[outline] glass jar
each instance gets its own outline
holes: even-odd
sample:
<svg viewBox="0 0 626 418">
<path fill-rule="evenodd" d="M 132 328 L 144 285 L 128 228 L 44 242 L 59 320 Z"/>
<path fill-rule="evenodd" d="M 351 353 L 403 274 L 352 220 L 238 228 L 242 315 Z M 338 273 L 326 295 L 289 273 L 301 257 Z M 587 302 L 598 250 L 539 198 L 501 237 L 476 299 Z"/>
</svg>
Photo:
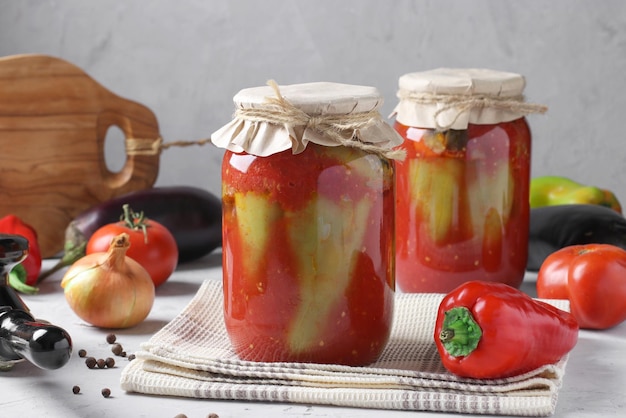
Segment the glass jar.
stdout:
<svg viewBox="0 0 626 418">
<path fill-rule="evenodd" d="M 392 319 L 394 294 L 394 166 L 384 154 L 402 141 L 392 128 L 381 120 L 376 109 L 381 101 L 376 89 L 329 83 L 312 83 L 302 85 L 282 86 L 273 93 L 269 87 L 242 90 L 234 99 L 241 111 L 233 122 L 212 135 L 212 142 L 227 149 L 222 165 L 224 319 L 233 349 L 243 360 L 273 362 L 310 362 L 364 366 L 376 360 L 387 343 Z M 341 132 L 341 138 L 327 133 L 329 126 L 355 114 L 368 113 L 375 119 L 372 125 Z M 275 94 L 281 99 L 268 103 L 266 99 Z"/>
<path fill-rule="evenodd" d="M 477 280 L 501 282 L 518 288 L 524 277 L 528 251 L 530 161 L 531 136 L 525 115 L 534 112 L 544 112 L 546 107 L 525 103 L 521 95 L 525 84 L 524 78 L 517 74 L 477 69 L 439 69 L 423 72 L 406 74 L 399 79 L 399 103 L 395 110 L 396 120 L 394 127 L 405 140 L 401 147 L 406 153 L 406 160 L 396 163 L 396 246 L 396 278 L 399 288 L 405 292 L 430 292 L 447 293 L 466 281 Z"/>
</svg>

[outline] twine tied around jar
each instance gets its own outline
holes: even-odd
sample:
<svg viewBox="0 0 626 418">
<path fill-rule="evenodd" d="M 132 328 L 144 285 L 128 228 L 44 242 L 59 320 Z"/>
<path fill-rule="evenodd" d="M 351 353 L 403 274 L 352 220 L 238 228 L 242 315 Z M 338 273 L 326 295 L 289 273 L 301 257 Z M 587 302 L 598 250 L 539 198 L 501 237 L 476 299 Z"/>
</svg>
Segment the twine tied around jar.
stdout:
<svg viewBox="0 0 626 418">
<path fill-rule="evenodd" d="M 367 152 L 374 153 L 389 159 L 404 159 L 405 150 L 391 149 L 372 143 L 362 141 L 360 137 L 360 130 L 372 124 L 379 122 L 381 118 L 380 113 L 375 110 L 345 114 L 311 115 L 299 109 L 281 95 L 279 87 L 274 80 L 270 80 L 266 83 L 275 91 L 275 97 L 266 97 L 266 105 L 259 108 L 237 108 L 234 117 L 245 121 L 309 128 L 322 132 L 330 139 L 339 145 L 360 149 Z"/>
<path fill-rule="evenodd" d="M 445 131 L 451 128 L 460 116 L 464 112 L 477 108 L 491 108 L 518 113 L 523 116 L 535 113 L 544 113 L 548 110 L 547 106 L 525 102 L 523 95 L 505 97 L 496 95 L 486 94 L 475 95 L 453 94 L 418 93 L 401 89 L 397 93 L 397 97 L 401 100 L 406 100 L 414 102 L 418 104 L 429 105 L 442 104 L 442 106 L 435 111 L 433 117 L 436 131 Z M 456 113 L 450 122 L 444 125 L 439 124 L 438 116 L 451 109 L 457 109 Z"/>
</svg>

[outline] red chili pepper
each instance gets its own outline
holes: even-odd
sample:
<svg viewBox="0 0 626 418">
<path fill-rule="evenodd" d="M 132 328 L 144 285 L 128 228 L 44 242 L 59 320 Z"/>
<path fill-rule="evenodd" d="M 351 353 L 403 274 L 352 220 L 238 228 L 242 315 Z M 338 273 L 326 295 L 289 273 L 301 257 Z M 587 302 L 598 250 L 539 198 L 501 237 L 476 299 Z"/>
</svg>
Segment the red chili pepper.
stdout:
<svg viewBox="0 0 626 418">
<path fill-rule="evenodd" d="M 557 362 L 575 346 L 578 336 L 578 325 L 573 315 L 540 301 L 535 300 L 515 288 L 499 283 L 476 281 L 470 281 L 460 286 L 445 296 L 439 307 L 434 337 L 442 361 L 447 370 L 459 376 L 482 379 L 494 379 L 508 377 L 524 373 L 545 365 Z"/>
<path fill-rule="evenodd" d="M 40 250 L 37 239 L 37 234 L 34 228 L 24 222 L 17 216 L 10 214 L 0 219 L 0 233 L 19 235 L 25 237 L 29 242 L 29 254 L 23 262 L 21 263 L 25 269 L 27 274 L 26 283 L 31 286 L 36 284 L 39 275 L 41 271 L 42 263 L 42 259 Z"/>
</svg>

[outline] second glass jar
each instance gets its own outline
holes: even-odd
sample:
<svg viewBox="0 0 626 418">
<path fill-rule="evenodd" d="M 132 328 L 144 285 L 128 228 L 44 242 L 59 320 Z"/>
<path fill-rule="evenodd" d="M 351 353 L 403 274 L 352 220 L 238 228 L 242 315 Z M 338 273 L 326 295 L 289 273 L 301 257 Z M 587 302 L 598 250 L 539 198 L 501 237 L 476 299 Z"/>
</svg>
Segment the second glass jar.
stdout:
<svg viewBox="0 0 626 418">
<path fill-rule="evenodd" d="M 474 280 L 496 281 L 519 287 L 524 277 L 527 257 L 529 210 L 528 203 L 530 145 L 529 132 L 525 118 L 495 125 L 471 125 L 465 130 L 450 130 L 442 132 L 405 126 L 396 121 L 395 128 L 407 139 L 402 147 L 407 153 L 407 160 L 396 163 L 397 177 L 397 279 L 400 289 L 406 292 L 434 292 L 447 293 L 465 281 Z M 431 141 L 446 143 L 445 150 L 438 154 L 433 152 L 427 144 Z"/>
<path fill-rule="evenodd" d="M 396 108 L 397 116 L 395 128 L 405 140 L 401 148 L 406 151 L 406 160 L 396 163 L 397 202 L 396 207 L 396 277 L 399 288 L 405 292 L 428 292 L 447 293 L 464 282 L 472 280 L 497 281 L 519 288 L 524 277 L 528 252 L 529 198 L 531 135 L 524 113 L 527 109 L 518 97 L 524 85 L 523 77 L 515 74 L 478 70 L 441 69 L 430 72 L 408 74 L 400 83 L 405 90 L 404 103 Z M 428 94 L 413 94 L 412 88 L 420 90 L 433 88 Z M 492 90 L 506 97 L 493 97 L 489 94 Z M 431 77 L 435 80 L 429 84 L 423 81 Z M 449 85 L 448 96 L 442 95 Z M 520 107 L 509 113 L 509 107 Z M 500 105 L 507 108 L 500 112 Z M 472 108 L 477 102 L 479 109 Z"/>
</svg>

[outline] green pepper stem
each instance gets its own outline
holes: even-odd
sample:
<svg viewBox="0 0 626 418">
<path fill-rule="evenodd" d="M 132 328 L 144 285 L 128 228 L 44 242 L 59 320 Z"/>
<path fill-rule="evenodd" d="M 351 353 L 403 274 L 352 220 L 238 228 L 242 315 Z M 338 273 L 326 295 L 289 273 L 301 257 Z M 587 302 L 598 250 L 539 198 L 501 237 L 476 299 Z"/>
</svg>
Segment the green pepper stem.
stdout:
<svg viewBox="0 0 626 418">
<path fill-rule="evenodd" d="M 9 274 L 8 278 L 8 282 L 11 287 L 20 293 L 27 294 L 35 294 L 38 292 L 38 288 L 33 286 L 29 286 L 26 282 L 26 278 L 27 274 L 26 269 L 20 264 L 16 264 L 12 269 Z"/>
<path fill-rule="evenodd" d="M 467 356 L 476 349 L 482 336 L 482 331 L 479 325 L 473 317 L 469 309 L 465 307 L 455 307 L 444 313 L 445 316 L 439 338 L 447 352 L 454 357 Z"/>
</svg>

